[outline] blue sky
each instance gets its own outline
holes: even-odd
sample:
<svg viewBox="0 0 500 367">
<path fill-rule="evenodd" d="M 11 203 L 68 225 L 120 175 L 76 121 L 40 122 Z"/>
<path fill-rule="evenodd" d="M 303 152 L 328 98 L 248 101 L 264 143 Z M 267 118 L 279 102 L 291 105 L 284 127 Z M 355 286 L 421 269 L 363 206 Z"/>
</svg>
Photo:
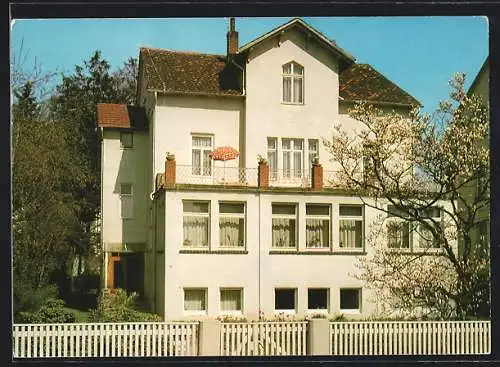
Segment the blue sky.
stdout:
<svg viewBox="0 0 500 367">
<path fill-rule="evenodd" d="M 448 81 L 455 72 L 464 72 L 468 75 L 467 86 L 471 83 L 488 55 L 488 20 L 484 17 L 304 17 L 305 21 L 331 39 L 362 63 L 368 63 L 423 103 L 425 112 L 432 112 L 438 105 L 439 101 L 447 98 L 449 92 Z M 11 52 L 19 52 L 21 41 L 27 56 L 25 67 L 32 66 L 35 59 L 46 70 L 72 73 L 76 64 L 80 65 L 97 50 L 101 50 L 104 58 L 109 61 L 113 69 L 120 67 L 128 57 L 138 57 L 139 47 L 144 46 L 211 53 L 225 53 L 228 18 L 174 18 L 168 19 L 53 19 L 17 20 L 11 27 Z M 236 18 L 236 27 L 239 32 L 240 46 L 286 22 L 292 18 Z"/>
</svg>

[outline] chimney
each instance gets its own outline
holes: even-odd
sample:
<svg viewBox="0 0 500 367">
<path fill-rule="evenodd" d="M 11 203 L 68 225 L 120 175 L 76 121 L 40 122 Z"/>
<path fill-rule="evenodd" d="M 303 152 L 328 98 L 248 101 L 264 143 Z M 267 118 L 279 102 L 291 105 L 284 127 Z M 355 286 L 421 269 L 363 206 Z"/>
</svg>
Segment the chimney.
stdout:
<svg viewBox="0 0 500 367">
<path fill-rule="evenodd" d="M 311 185 L 313 190 L 321 190 L 323 187 L 323 167 L 316 161 L 314 161 L 312 167 L 312 176 Z"/>
<path fill-rule="evenodd" d="M 230 21 L 230 26 L 229 30 L 227 34 L 227 56 L 232 56 L 236 54 L 238 50 L 238 33 L 235 29 L 235 18 L 231 16 Z"/>
<path fill-rule="evenodd" d="M 165 162 L 165 174 L 164 183 L 167 185 L 172 185 L 176 183 L 176 164 L 175 157 L 173 154 L 167 153 L 167 156 Z"/>
</svg>

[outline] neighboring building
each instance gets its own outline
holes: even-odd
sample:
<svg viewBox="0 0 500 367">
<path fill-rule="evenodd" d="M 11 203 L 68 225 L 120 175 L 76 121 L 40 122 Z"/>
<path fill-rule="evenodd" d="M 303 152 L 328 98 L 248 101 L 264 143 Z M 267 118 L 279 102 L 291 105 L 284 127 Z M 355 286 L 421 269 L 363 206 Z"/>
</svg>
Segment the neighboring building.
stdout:
<svg viewBox="0 0 500 367">
<path fill-rule="evenodd" d="M 365 206 L 348 188 L 334 186 L 337 163 L 331 162 L 321 139 L 330 137 L 335 123 L 354 129 L 360 124 L 346 114 L 353 102 L 365 100 L 391 110 L 408 111 L 419 102 L 367 64 L 357 64 L 352 56 L 300 19 L 295 19 L 240 47 L 233 18 L 227 38 L 227 56 L 144 48 L 140 49 L 137 106 L 98 104 L 98 122 L 102 132 L 102 243 L 105 254 L 105 285 L 139 291 L 150 303 L 153 310 L 168 319 L 241 315 L 251 318 L 283 312 L 302 316 L 308 312 L 344 313 L 356 317 L 369 315 L 376 311 L 370 292 L 350 274 L 356 271 L 354 258 L 371 250 L 365 245 L 365 233 L 380 212 Z M 391 246 L 417 250 L 419 242 L 403 230 L 389 240 Z M 223 162 L 211 159 L 210 154 L 216 147 L 230 146 L 239 151 L 239 156 Z"/>
<path fill-rule="evenodd" d="M 489 57 L 487 57 L 478 73 L 472 83 L 467 93 L 469 95 L 476 95 L 481 97 L 485 104 L 489 104 Z M 489 244 L 490 238 L 490 206 L 479 208 L 476 219 L 478 225 L 473 232 L 473 239 L 477 242 L 483 242 Z M 489 185 L 489 180 L 475 180 L 475 181 L 466 186 L 462 192 L 470 204 L 473 200 L 478 197 L 480 191 L 484 189 L 484 183 L 488 182 Z M 484 142 L 485 146 L 489 146 L 489 141 L 487 138 Z M 489 171 L 484 173 L 485 177 L 490 175 Z"/>
</svg>

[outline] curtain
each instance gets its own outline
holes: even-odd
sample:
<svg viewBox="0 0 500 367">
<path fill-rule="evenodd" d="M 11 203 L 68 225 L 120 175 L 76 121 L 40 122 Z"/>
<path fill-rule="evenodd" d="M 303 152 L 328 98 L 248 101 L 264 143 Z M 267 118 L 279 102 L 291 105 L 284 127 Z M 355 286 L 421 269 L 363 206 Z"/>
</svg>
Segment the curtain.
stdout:
<svg viewBox="0 0 500 367">
<path fill-rule="evenodd" d="M 274 180 L 276 179 L 277 175 L 277 155 L 276 151 L 268 151 L 268 159 L 270 171 L 271 179 Z"/>
<path fill-rule="evenodd" d="M 290 168 L 291 170 L 291 152 L 289 151 L 284 151 L 283 154 L 283 176 L 289 178 L 291 175 Z"/>
<path fill-rule="evenodd" d="M 294 177 L 299 178 L 302 176 L 302 152 L 300 151 L 295 151 L 293 155 L 294 159 L 293 167 L 294 169 Z"/>
<path fill-rule="evenodd" d="M 306 219 L 306 246 L 314 248 L 329 247 L 329 235 L 330 221 L 327 219 Z"/>
<path fill-rule="evenodd" d="M 244 218 L 222 217 L 221 216 L 219 225 L 220 229 L 220 247 L 240 247 L 244 246 Z"/>
<path fill-rule="evenodd" d="M 221 290 L 220 296 L 221 296 L 220 302 L 222 311 L 240 311 L 242 310 L 241 303 L 241 291 L 239 290 Z"/>
<path fill-rule="evenodd" d="M 285 77 L 284 75 L 283 80 L 283 102 L 290 102 L 292 101 L 291 96 L 291 77 Z"/>
<path fill-rule="evenodd" d="M 184 240 L 183 245 L 187 247 L 203 247 L 208 246 L 208 233 L 209 219 L 208 217 L 194 216 L 184 216 L 183 225 Z"/>
<path fill-rule="evenodd" d="M 192 154 L 192 174 L 195 175 L 200 175 L 201 173 L 201 151 L 197 149 L 193 149 Z"/>
<path fill-rule="evenodd" d="M 340 241 L 340 248 L 362 248 L 362 221 L 356 220 L 340 220 L 340 229 L 339 233 Z"/>
<path fill-rule="evenodd" d="M 272 243 L 273 247 L 295 247 L 295 219 L 281 218 L 272 218 Z"/>
<path fill-rule="evenodd" d="M 184 297 L 184 309 L 187 311 L 202 311 L 206 309 L 205 304 L 205 291 L 202 289 L 193 290 L 185 290 Z"/>
<path fill-rule="evenodd" d="M 388 232 L 389 242 L 389 248 L 409 248 L 409 236 L 410 238 L 409 231 L 410 233 L 409 226 L 409 222 L 394 222 L 389 224 Z"/>
<path fill-rule="evenodd" d="M 210 151 L 206 150 L 204 150 L 203 153 L 203 175 L 208 176 L 212 175 L 211 174 L 211 159 L 209 155 Z"/>
<path fill-rule="evenodd" d="M 295 77 L 293 81 L 293 95 L 294 99 L 293 102 L 296 103 L 302 103 L 303 100 L 302 95 L 302 78 L 296 77 Z"/>
</svg>

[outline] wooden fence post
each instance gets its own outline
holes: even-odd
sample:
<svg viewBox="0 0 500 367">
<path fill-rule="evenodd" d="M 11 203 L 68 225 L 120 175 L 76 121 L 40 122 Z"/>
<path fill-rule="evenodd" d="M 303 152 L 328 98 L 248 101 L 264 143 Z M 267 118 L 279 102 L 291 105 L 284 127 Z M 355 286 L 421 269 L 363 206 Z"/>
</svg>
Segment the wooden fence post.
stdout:
<svg viewBox="0 0 500 367">
<path fill-rule="evenodd" d="M 201 320 L 199 326 L 199 335 L 198 356 L 219 356 L 220 354 L 221 325 L 221 322 L 218 320 Z"/>
<path fill-rule="evenodd" d="M 330 323 L 328 319 L 312 319 L 308 321 L 308 326 L 307 355 L 331 355 L 330 336 Z"/>
</svg>

